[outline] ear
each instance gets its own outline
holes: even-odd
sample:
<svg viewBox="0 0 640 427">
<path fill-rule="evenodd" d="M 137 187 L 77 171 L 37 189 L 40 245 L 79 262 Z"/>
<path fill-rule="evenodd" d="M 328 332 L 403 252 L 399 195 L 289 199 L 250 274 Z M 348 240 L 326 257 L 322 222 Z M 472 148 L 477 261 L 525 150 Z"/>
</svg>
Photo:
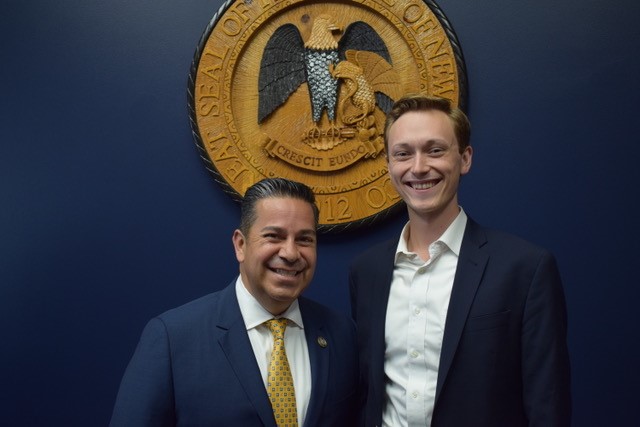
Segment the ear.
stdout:
<svg viewBox="0 0 640 427">
<path fill-rule="evenodd" d="M 473 150 L 471 146 L 467 146 L 461 155 L 461 175 L 463 175 L 467 174 L 470 170 L 472 164 L 472 160 Z"/>
<path fill-rule="evenodd" d="M 236 257 L 238 262 L 243 262 L 245 257 L 245 248 L 246 240 L 242 232 L 238 229 L 236 229 L 233 234 L 232 239 L 235 251 Z"/>
</svg>

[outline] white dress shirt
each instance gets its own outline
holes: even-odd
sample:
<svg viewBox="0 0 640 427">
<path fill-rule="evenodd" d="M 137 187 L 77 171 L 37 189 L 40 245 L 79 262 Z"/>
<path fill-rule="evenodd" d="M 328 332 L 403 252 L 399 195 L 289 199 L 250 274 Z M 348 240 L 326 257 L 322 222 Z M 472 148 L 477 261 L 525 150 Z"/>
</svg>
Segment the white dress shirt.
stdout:
<svg viewBox="0 0 640 427">
<path fill-rule="evenodd" d="M 383 425 L 389 427 L 412 426 L 430 426 L 432 418 L 443 335 L 451 292 L 467 217 L 462 208 L 459 214 L 442 236 L 428 247 L 430 258 L 426 263 L 415 253 L 409 252 L 407 243 L 408 223 L 403 229 L 396 252 L 395 265 L 386 315 L 385 332 L 385 359 L 386 401 L 383 413 Z"/>
<path fill-rule="evenodd" d="M 309 356 L 299 304 L 297 300 L 278 318 L 287 318 L 288 322 L 285 332 L 285 348 L 291 370 L 295 391 L 298 421 L 298 425 L 303 426 L 311 394 L 311 370 Z M 268 368 L 273 346 L 273 335 L 264 322 L 274 318 L 248 291 L 244 285 L 240 276 L 237 277 L 235 289 L 240 309 L 260 372 L 266 389 L 268 382 Z"/>
</svg>

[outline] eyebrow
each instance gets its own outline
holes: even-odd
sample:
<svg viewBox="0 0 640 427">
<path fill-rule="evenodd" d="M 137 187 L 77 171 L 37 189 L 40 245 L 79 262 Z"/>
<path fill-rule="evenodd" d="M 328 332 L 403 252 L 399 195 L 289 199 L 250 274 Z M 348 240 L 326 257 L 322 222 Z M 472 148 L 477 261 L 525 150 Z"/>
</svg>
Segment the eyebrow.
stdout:
<svg viewBox="0 0 640 427">
<path fill-rule="evenodd" d="M 278 232 L 280 233 L 285 232 L 285 229 L 281 227 L 275 226 L 266 226 L 260 230 L 261 232 L 270 231 Z M 313 229 L 303 229 L 297 234 L 306 235 L 316 235 L 317 231 Z"/>
<path fill-rule="evenodd" d="M 435 138 L 431 138 L 424 140 L 420 140 L 416 143 L 421 144 L 432 144 L 443 143 L 447 144 L 451 143 L 445 138 L 441 138 L 437 137 Z M 406 142 L 402 141 L 404 142 L 398 142 L 394 144 L 393 143 L 393 147 L 404 147 L 413 146 L 415 142 Z"/>
</svg>

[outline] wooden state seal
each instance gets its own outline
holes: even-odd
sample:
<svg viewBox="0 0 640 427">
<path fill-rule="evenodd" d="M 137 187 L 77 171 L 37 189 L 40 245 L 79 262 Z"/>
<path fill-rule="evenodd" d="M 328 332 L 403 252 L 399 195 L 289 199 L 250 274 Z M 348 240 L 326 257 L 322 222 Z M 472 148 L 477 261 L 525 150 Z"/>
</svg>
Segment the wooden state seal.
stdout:
<svg viewBox="0 0 640 427">
<path fill-rule="evenodd" d="M 384 155 L 383 132 L 385 115 L 395 100 L 404 94 L 418 92 L 447 98 L 463 108 L 466 100 L 466 73 L 460 46 L 448 21 L 435 2 L 418 0 L 372 0 L 321 2 L 305 0 L 245 0 L 226 2 L 211 20 L 198 45 L 190 72 L 188 93 L 191 125 L 196 144 L 208 169 L 224 190 L 239 201 L 249 186 L 266 177 L 285 177 L 305 183 L 314 190 L 320 210 L 320 231 L 341 231 L 375 222 L 396 209 L 401 201 L 389 179 Z"/>
</svg>

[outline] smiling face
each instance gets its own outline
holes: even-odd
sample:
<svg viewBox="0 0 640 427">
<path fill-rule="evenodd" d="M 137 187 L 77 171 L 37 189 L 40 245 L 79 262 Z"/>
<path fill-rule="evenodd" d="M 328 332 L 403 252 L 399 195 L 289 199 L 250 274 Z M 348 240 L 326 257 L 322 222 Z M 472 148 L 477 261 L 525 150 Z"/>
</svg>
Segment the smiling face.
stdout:
<svg viewBox="0 0 640 427">
<path fill-rule="evenodd" d="M 270 314 L 278 315 L 285 311 L 309 284 L 313 276 L 316 264 L 316 229 L 314 213 L 310 203 L 299 199 L 284 197 L 267 197 L 256 202 L 256 218 L 246 235 L 236 229 L 232 237 L 237 259 L 240 264 L 240 274 L 247 289 Z"/>
<path fill-rule="evenodd" d="M 395 188 L 407 205 L 410 219 L 416 217 L 429 221 L 452 222 L 459 213 L 457 195 L 460 177 L 468 172 L 471 166 L 472 150 L 470 145 L 460 152 L 451 120 L 444 112 L 436 110 L 410 111 L 403 114 L 392 124 L 387 133 L 388 147 L 388 167 L 391 180 Z"/>
</svg>

